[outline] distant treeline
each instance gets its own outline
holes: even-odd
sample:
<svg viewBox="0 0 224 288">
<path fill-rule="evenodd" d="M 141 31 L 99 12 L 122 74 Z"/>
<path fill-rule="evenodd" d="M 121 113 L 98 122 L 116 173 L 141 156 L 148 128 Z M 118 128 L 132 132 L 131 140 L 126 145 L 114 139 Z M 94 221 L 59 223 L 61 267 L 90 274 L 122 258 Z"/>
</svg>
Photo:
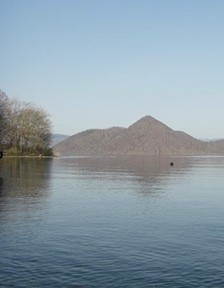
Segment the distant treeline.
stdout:
<svg viewBox="0 0 224 288">
<path fill-rule="evenodd" d="M 0 150 L 4 149 L 7 154 L 12 155 L 52 155 L 52 151 L 50 148 L 52 134 L 51 131 L 51 123 L 48 115 L 46 111 L 32 104 L 28 103 L 15 99 L 10 99 L 5 93 L 0 90 Z"/>
</svg>

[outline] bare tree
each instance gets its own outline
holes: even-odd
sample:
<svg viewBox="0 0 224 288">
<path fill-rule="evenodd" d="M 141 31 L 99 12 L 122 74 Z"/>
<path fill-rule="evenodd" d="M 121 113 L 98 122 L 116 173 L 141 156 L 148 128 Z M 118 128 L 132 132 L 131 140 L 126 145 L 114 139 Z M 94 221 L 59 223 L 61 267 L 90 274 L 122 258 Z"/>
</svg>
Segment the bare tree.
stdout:
<svg viewBox="0 0 224 288">
<path fill-rule="evenodd" d="M 26 152 L 30 153 L 41 154 L 46 152 L 49 148 L 51 140 L 51 123 L 48 114 L 42 108 L 38 108 L 28 104 L 21 109 L 19 117 L 20 127 L 19 126 L 20 134 L 20 148 L 22 153 Z"/>
<path fill-rule="evenodd" d="M 7 112 L 8 98 L 6 94 L 0 90 L 0 146 L 2 146 L 4 142 L 4 138 L 7 128 Z"/>
<path fill-rule="evenodd" d="M 33 154 L 37 155 L 42 154 L 50 154 L 51 130 L 51 123 L 49 119 L 49 116 L 46 111 L 29 103 L 23 102 L 16 99 L 13 99 L 8 102 L 7 116 L 8 120 L 7 131 L 5 138 L 5 142 L 7 143 L 7 147 L 12 154 Z"/>
<path fill-rule="evenodd" d="M 20 125 L 19 116 L 22 104 L 23 103 L 16 99 L 12 99 L 14 100 L 9 100 L 7 108 L 7 129 L 5 137 L 5 141 L 7 145 L 8 146 L 6 147 L 11 149 L 13 153 L 17 154 L 17 152 L 19 152 L 20 132 Z"/>
</svg>

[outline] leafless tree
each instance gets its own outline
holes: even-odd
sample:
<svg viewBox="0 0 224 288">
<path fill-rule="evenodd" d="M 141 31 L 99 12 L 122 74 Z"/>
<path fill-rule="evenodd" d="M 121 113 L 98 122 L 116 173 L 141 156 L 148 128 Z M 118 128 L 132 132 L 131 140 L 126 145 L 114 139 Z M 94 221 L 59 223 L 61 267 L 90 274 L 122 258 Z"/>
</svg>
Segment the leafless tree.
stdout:
<svg viewBox="0 0 224 288">
<path fill-rule="evenodd" d="M 20 145 L 20 153 L 33 153 L 37 154 L 37 153 L 41 154 L 48 150 L 50 145 L 51 139 L 51 123 L 48 116 L 47 112 L 40 108 L 35 107 L 29 104 L 25 104 L 23 108 L 20 110 L 19 119 L 19 131 L 20 136 L 19 141 Z"/>
<path fill-rule="evenodd" d="M 8 100 L 8 104 L 6 109 L 7 113 L 7 127 L 5 135 L 5 142 L 7 147 L 12 154 L 33 154 L 37 155 L 42 154 L 49 154 L 50 150 L 49 148 L 51 140 L 51 123 L 49 119 L 49 116 L 46 111 L 29 103 L 23 102 L 16 99 Z"/>
<path fill-rule="evenodd" d="M 6 114 L 8 102 L 8 98 L 6 94 L 0 90 L 0 146 L 2 146 L 4 141 L 4 137 L 7 129 L 7 112 Z"/>
</svg>

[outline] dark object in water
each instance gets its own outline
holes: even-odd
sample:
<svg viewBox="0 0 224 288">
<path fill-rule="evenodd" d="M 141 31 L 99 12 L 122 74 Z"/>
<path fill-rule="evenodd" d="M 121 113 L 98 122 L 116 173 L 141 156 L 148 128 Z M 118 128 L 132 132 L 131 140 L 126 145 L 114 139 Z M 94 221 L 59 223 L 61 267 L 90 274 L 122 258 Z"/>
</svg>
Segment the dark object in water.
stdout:
<svg viewBox="0 0 224 288">
<path fill-rule="evenodd" d="M 3 153 L 4 152 L 0 151 L 0 159 L 3 158 Z"/>
<path fill-rule="evenodd" d="M 174 163 L 172 162 L 170 162 L 170 166 L 174 166 Z"/>
</svg>

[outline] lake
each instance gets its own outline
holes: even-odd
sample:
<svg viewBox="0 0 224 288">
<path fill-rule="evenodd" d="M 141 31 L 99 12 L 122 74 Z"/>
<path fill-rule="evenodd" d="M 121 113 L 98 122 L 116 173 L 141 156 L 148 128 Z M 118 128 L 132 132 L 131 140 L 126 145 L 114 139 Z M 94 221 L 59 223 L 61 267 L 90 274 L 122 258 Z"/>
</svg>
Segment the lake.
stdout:
<svg viewBox="0 0 224 288">
<path fill-rule="evenodd" d="M 5 158 L 0 160 L 0 287 L 107 287 L 224 287 L 224 157 L 106 157 L 84 158 L 31 159 L 21 158 Z M 170 167 L 170 161 L 175 164 Z"/>
</svg>

